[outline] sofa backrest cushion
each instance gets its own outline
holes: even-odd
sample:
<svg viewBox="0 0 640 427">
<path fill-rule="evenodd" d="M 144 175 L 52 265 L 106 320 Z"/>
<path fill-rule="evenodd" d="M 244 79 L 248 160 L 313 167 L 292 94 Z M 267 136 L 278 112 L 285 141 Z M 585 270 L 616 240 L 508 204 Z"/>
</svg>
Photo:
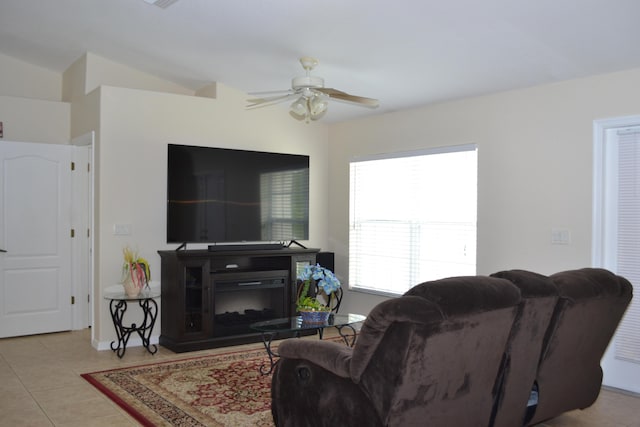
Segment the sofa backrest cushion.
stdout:
<svg viewBox="0 0 640 427">
<path fill-rule="evenodd" d="M 504 350 L 520 300 L 520 291 L 507 280 L 485 277 L 451 278 L 420 284 L 401 297 L 381 303 L 373 309 L 365 321 L 353 351 L 351 371 L 353 380 L 360 385 L 373 403 L 384 425 L 395 426 L 426 425 L 433 426 L 468 425 L 488 425 L 493 404 L 492 389 L 501 366 Z"/>
<path fill-rule="evenodd" d="M 511 286 L 505 286 L 504 281 L 484 276 L 466 276 L 464 277 L 453 277 L 422 283 L 412 288 L 403 295 L 408 296 L 417 296 L 432 302 L 438 306 L 445 317 L 481 312 L 511 306 L 514 300 L 520 298 L 520 290 Z"/>
<path fill-rule="evenodd" d="M 497 381 L 495 391 L 495 404 L 492 425 L 496 427 L 505 427 L 522 426 L 525 421 L 529 399 L 536 379 L 538 364 L 544 343 L 544 339 L 558 300 L 558 289 L 549 277 L 533 272 L 522 270 L 510 270 L 496 273 L 491 276 L 507 279 L 520 289 L 522 298 L 510 335 L 505 354 L 502 376 Z"/>
<path fill-rule="evenodd" d="M 390 328 L 395 324 L 415 324 L 432 325 L 437 324 L 444 319 L 443 313 L 437 305 L 423 298 L 412 296 L 403 297 L 387 300 L 374 307 L 367 317 L 361 328 L 356 345 L 352 354 L 350 373 L 354 382 L 358 383 L 363 373 L 382 341 L 386 339 L 385 345 L 392 345 L 391 340 L 397 341 L 397 351 L 406 351 L 406 337 L 401 337 L 397 332 L 390 333 Z"/>
</svg>

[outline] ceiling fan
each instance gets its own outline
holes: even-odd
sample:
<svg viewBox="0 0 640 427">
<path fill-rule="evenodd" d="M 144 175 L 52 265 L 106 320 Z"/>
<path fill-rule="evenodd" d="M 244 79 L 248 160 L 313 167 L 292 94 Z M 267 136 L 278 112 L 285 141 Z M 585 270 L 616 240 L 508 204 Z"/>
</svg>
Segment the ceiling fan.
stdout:
<svg viewBox="0 0 640 427">
<path fill-rule="evenodd" d="M 285 94 L 260 98 L 248 99 L 247 109 L 269 106 L 290 100 L 295 99 L 290 107 L 290 115 L 298 120 L 305 120 L 308 124 L 310 120 L 317 120 L 324 116 L 328 108 L 329 99 L 332 98 L 371 108 L 377 108 L 379 104 L 378 100 L 349 94 L 336 89 L 324 87 L 324 79 L 317 76 L 311 76 L 310 72 L 318 65 L 318 60 L 311 57 L 301 57 L 299 61 L 306 72 L 304 76 L 293 77 L 291 84 L 291 89 L 287 90 L 252 93 L 252 95 L 265 95 L 283 93 Z"/>
</svg>

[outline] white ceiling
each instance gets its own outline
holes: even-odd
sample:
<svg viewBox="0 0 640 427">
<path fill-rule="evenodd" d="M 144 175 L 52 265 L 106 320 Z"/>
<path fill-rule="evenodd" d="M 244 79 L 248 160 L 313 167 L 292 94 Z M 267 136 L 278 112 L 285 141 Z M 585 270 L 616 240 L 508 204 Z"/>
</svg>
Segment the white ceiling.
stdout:
<svg viewBox="0 0 640 427">
<path fill-rule="evenodd" d="M 335 122 L 367 115 L 406 109 L 441 101 L 640 67 L 640 0 L 239 0 L 180 0 L 166 9 L 151 5 L 142 0 L 0 0 L 0 53 L 61 73 L 87 51 L 159 76 L 195 90 L 213 81 L 247 92 L 288 89 L 292 77 L 303 73 L 297 58 L 306 55 L 317 57 L 320 63 L 313 74 L 325 77 L 325 85 L 356 95 L 380 99 L 380 109 L 374 110 L 333 101 L 323 121 Z"/>
</svg>

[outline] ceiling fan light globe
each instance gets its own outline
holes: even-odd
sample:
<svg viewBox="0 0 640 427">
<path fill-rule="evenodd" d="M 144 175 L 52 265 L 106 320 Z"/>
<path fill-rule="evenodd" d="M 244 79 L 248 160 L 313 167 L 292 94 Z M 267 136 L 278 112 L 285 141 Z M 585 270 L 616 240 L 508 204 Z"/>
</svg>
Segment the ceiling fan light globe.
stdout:
<svg viewBox="0 0 640 427">
<path fill-rule="evenodd" d="M 294 111 L 289 111 L 289 115 L 295 119 L 299 121 L 305 120 L 308 117 L 305 115 L 299 115 L 293 112 Z"/>
<path fill-rule="evenodd" d="M 292 103 L 290 107 L 291 113 L 295 114 L 295 115 L 304 117 L 307 114 L 308 110 L 308 106 L 305 98 L 304 97 L 300 97 Z"/>
<path fill-rule="evenodd" d="M 314 115 L 310 115 L 310 119 L 313 121 L 315 121 L 319 120 L 323 117 L 325 116 L 327 110 L 324 110 L 324 111 L 318 114 Z"/>
<path fill-rule="evenodd" d="M 309 100 L 309 111 L 311 116 L 314 117 L 320 116 L 321 114 L 325 113 L 328 107 L 328 97 L 321 95 L 316 95 Z"/>
</svg>

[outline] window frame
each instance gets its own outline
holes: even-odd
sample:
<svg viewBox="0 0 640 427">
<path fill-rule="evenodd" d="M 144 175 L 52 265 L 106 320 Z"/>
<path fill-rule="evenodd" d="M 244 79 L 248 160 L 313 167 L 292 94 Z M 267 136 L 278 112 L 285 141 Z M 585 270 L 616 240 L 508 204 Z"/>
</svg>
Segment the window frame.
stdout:
<svg viewBox="0 0 640 427">
<path fill-rule="evenodd" d="M 353 228 L 357 221 L 354 217 L 354 186 L 353 165 L 361 162 L 365 162 L 373 160 L 390 160 L 402 158 L 422 156 L 429 156 L 443 154 L 448 154 L 473 151 L 475 154 L 475 173 L 473 185 L 475 185 L 474 194 L 475 211 L 473 214 L 473 221 L 466 224 L 472 224 L 473 239 L 473 262 L 472 264 L 473 274 L 477 271 L 477 217 L 478 205 L 477 201 L 478 193 L 478 149 L 477 144 L 462 144 L 464 145 L 447 146 L 392 153 L 387 153 L 359 156 L 352 158 L 349 163 L 349 262 L 349 288 L 351 291 L 388 297 L 395 297 L 401 295 L 412 286 L 420 282 L 413 283 L 412 278 L 406 283 L 407 289 L 396 287 L 396 290 L 390 289 L 381 289 L 381 287 L 371 287 L 363 286 L 353 281 L 354 269 L 353 250 Z M 416 255 L 411 255 L 410 258 L 414 259 Z M 431 277 L 425 280 L 434 280 Z"/>
</svg>

